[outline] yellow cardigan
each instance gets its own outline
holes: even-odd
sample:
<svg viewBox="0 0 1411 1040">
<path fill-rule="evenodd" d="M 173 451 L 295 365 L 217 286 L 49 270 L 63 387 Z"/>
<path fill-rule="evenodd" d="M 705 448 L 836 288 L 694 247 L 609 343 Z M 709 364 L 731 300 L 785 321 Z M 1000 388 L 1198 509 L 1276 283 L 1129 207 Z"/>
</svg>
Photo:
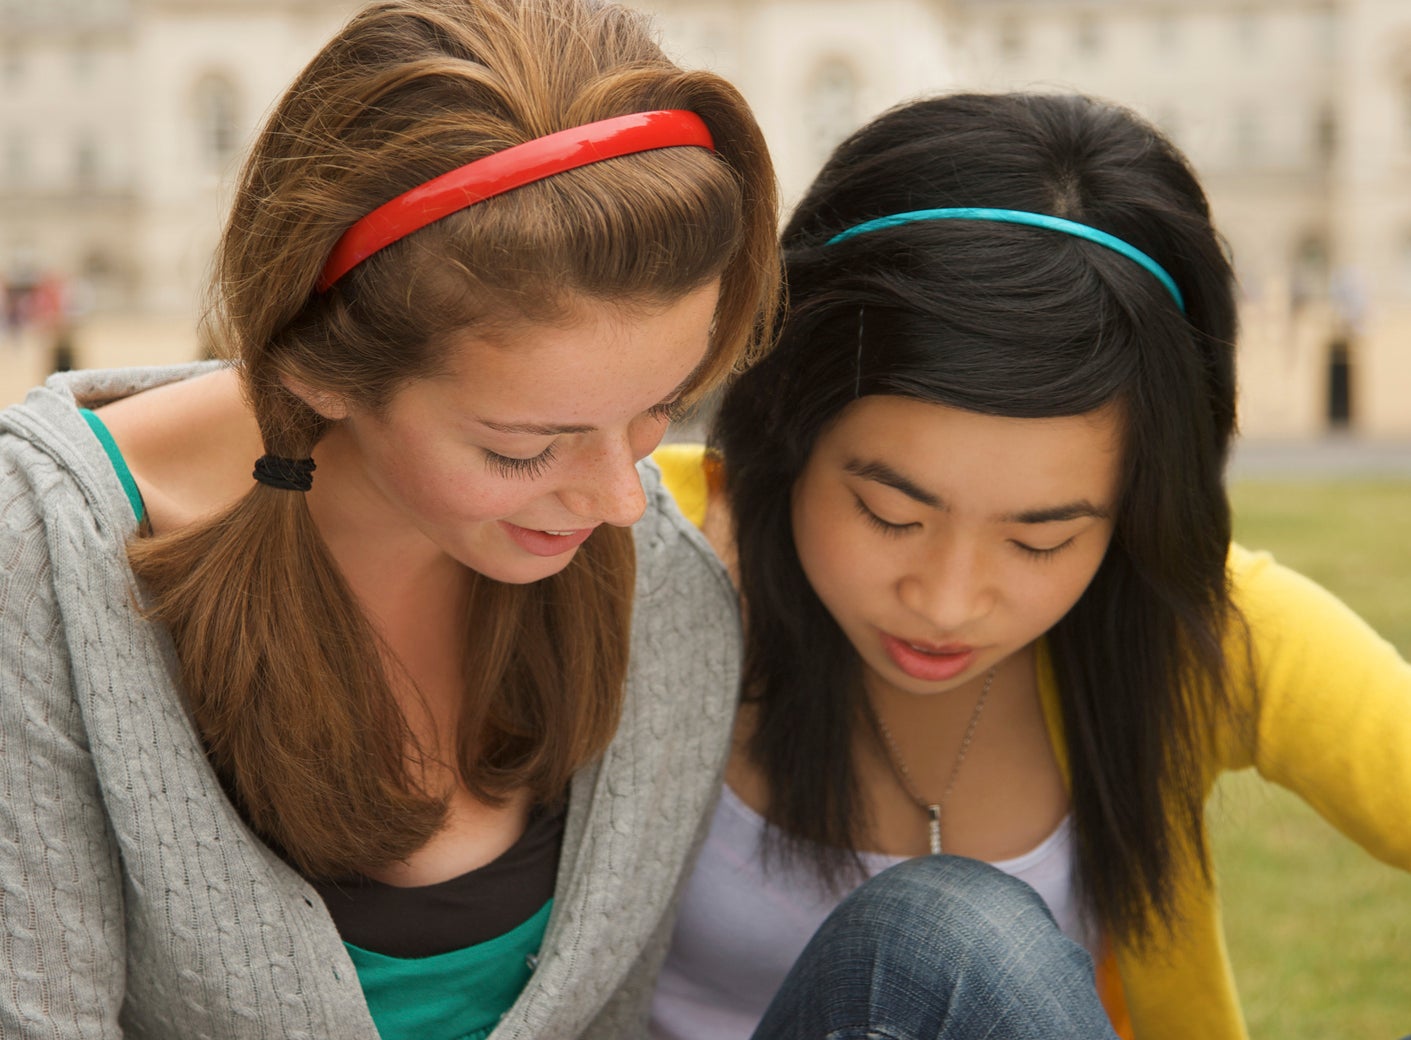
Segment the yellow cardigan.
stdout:
<svg viewBox="0 0 1411 1040">
<path fill-rule="evenodd" d="M 1207 795 L 1222 772 L 1255 767 L 1263 778 L 1292 790 L 1350 839 L 1387 864 L 1411 871 L 1411 666 L 1334 595 L 1262 554 L 1231 546 L 1229 567 L 1233 600 L 1249 626 L 1251 654 L 1234 633 L 1228 641 L 1233 720 L 1214 733 L 1204 771 Z M 1216 891 L 1202 882 L 1194 856 L 1188 854 L 1180 871 L 1177 933 L 1167 945 L 1143 952 L 1118 947 L 1114 952 L 1130 1026 L 1114 1014 L 1114 1024 L 1139 1040 L 1246 1040 L 1247 1034 L 1227 954 Z M 700 526 L 709 494 L 699 445 L 665 445 L 654 456 L 684 513 Z M 1038 679 L 1050 738 L 1062 769 L 1067 770 L 1056 683 L 1045 647 L 1040 645 Z"/>
</svg>

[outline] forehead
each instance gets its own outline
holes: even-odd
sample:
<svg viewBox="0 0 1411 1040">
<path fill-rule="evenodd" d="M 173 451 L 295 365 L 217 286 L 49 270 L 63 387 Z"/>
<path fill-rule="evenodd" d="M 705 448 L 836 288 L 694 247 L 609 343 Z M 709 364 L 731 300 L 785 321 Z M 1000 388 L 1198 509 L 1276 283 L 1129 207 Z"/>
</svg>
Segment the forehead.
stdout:
<svg viewBox="0 0 1411 1040">
<path fill-rule="evenodd" d="M 816 451 L 827 455 L 827 462 L 844 468 L 880 461 L 953 508 L 999 514 L 1012 513 L 1082 498 L 1107 508 L 1115 502 L 1120 484 L 1123 426 L 1120 409 L 1112 405 L 1074 417 L 1018 418 L 986 415 L 904 397 L 868 396 L 850 404 L 819 441 Z"/>
<path fill-rule="evenodd" d="M 511 412 L 520 420 L 526 410 L 558 422 L 591 422 L 596 413 L 619 406 L 641 409 L 658 403 L 694 371 L 706 353 L 717 291 L 713 284 L 670 302 L 659 304 L 624 304 L 578 299 L 558 319 L 544 322 L 524 321 L 471 330 L 447 337 L 442 374 L 429 381 L 423 396 L 471 408 L 483 418 L 498 419 Z"/>
</svg>

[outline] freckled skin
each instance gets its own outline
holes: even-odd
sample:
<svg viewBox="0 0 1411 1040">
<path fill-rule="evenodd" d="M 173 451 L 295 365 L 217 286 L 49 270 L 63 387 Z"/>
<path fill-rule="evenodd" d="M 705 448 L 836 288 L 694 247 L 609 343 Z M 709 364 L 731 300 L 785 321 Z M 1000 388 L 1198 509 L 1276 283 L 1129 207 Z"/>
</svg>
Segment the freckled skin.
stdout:
<svg viewBox="0 0 1411 1040">
<path fill-rule="evenodd" d="M 403 387 L 380 415 L 334 406 L 338 422 L 314 451 L 319 470 L 309 499 L 324 535 L 333 545 L 352 538 L 374 538 L 409 562 L 443 556 L 501 582 L 524 583 L 545 578 L 569 564 L 574 550 L 547 556 L 532 554 L 513 538 L 506 523 L 533 532 L 574 532 L 604 524 L 628 526 L 639 518 L 646 504 L 634 464 L 658 445 L 668 422 L 662 406 L 703 360 L 719 288 L 713 283 L 665 307 L 644 312 L 593 301 L 579 301 L 566 323 L 518 327 L 489 340 L 470 337 L 455 345 L 448 373 Z M 556 434 L 506 432 L 495 425 L 585 428 Z"/>
</svg>

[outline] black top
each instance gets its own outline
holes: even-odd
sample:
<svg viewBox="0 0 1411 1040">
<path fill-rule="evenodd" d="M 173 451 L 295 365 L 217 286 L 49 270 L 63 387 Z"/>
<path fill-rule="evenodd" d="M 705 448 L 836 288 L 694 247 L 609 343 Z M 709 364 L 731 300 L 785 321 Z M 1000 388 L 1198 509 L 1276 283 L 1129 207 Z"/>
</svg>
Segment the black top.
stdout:
<svg viewBox="0 0 1411 1040">
<path fill-rule="evenodd" d="M 398 887 L 360 876 L 338 881 L 312 882 L 324 901 L 343 940 L 365 950 L 400 958 L 426 957 L 472 946 L 502 935 L 532 917 L 553 895 L 565 824 L 566 807 L 535 813 L 517 842 L 492 862 L 452 879 L 426 886 Z"/>
</svg>

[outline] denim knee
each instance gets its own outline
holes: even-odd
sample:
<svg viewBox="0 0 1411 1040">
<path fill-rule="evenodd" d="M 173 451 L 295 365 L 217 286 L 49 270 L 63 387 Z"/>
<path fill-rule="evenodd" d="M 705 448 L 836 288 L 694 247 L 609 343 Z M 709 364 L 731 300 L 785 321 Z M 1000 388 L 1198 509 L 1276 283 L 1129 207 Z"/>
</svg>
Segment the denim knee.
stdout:
<svg viewBox="0 0 1411 1040">
<path fill-rule="evenodd" d="M 1031 886 L 984 862 L 955 856 L 933 855 L 905 861 L 880 873 L 849 895 L 835 910 L 831 924 L 854 935 L 855 941 L 881 941 L 889 943 L 923 925 L 929 934 L 953 936 L 956 941 L 945 945 L 968 949 L 996 941 L 1012 946 L 1017 936 L 1058 932 L 1048 906 Z"/>
<path fill-rule="evenodd" d="M 1115 1040 L 1095 991 L 1091 958 L 1081 947 L 1064 936 L 1041 898 L 1030 886 L 987 864 L 958 857 L 937 855 L 905 861 L 870 879 L 842 901 L 811 940 L 755 1035 L 760 1040 L 888 1038 L 927 1040 L 1000 1035 L 1020 1040 Z"/>
</svg>

